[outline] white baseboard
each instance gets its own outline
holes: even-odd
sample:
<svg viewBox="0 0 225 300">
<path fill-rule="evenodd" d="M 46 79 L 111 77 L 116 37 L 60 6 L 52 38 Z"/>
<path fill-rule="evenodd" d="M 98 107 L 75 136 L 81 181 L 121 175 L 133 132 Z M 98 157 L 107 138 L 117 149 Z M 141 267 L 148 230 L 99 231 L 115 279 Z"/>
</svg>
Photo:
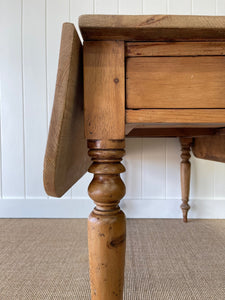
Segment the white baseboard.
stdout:
<svg viewBox="0 0 225 300">
<path fill-rule="evenodd" d="M 27 199 L 21 198 L 5 198 L 0 200 L 0 218 L 87 218 L 94 206 L 92 200 L 85 198 L 72 198 L 74 199 L 66 198 L 31 198 Z M 182 214 L 180 208 L 181 201 L 178 199 L 123 199 L 121 202 L 121 207 L 128 218 L 181 218 Z M 225 199 L 191 199 L 190 202 L 191 208 L 189 214 L 190 218 L 225 219 Z"/>
</svg>

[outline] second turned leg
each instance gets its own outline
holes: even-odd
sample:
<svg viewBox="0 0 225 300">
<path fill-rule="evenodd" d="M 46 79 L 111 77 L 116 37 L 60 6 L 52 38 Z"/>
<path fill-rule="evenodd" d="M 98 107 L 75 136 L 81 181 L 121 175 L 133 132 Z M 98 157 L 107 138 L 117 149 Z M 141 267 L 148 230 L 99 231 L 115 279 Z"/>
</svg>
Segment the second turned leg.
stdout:
<svg viewBox="0 0 225 300">
<path fill-rule="evenodd" d="M 187 215 L 190 208 L 190 206 L 188 203 L 189 199 L 190 181 L 190 171 L 191 165 L 189 160 L 191 156 L 190 153 L 190 149 L 192 142 L 192 138 L 182 138 L 184 137 L 180 138 L 181 148 L 181 161 L 180 168 L 181 184 L 182 202 L 181 207 L 183 214 L 183 221 L 187 223 Z"/>
<path fill-rule="evenodd" d="M 89 141 L 88 145 L 90 149 L 89 156 L 91 156 L 93 163 L 89 169 L 89 172 L 93 173 L 94 177 L 88 188 L 89 195 L 94 201 L 96 206 L 90 215 L 88 221 L 88 237 L 89 255 L 91 294 L 92 300 L 123 300 L 123 294 L 124 271 L 125 259 L 126 223 L 124 214 L 120 209 L 118 205 L 120 201 L 125 194 L 125 186 L 120 177 L 120 173 L 125 171 L 124 167 L 120 162 L 124 153 L 124 140 L 122 141 L 111 141 L 107 142 L 107 150 L 105 145 L 103 146 L 101 142 Z"/>
</svg>

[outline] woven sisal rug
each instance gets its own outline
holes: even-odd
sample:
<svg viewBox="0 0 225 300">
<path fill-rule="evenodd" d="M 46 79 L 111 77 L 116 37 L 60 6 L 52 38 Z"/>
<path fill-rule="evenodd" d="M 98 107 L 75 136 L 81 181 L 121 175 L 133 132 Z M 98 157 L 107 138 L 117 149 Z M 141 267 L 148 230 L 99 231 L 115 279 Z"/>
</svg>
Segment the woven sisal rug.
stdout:
<svg viewBox="0 0 225 300">
<path fill-rule="evenodd" d="M 125 288 L 124 300 L 207 300 L 225 300 L 225 220 L 192 220 L 184 225 L 181 220 L 141 219 L 127 220 L 127 246 Z M 86 220 L 80 219 L 0 219 L 0 300 L 7 300 L 84 300 L 89 299 L 88 258 Z"/>
</svg>

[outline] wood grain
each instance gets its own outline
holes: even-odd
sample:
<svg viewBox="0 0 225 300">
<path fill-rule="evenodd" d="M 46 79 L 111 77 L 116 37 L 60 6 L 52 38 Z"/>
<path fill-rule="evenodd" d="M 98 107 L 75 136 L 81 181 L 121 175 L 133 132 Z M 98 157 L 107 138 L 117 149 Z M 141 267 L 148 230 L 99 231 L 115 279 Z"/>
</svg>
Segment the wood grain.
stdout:
<svg viewBox="0 0 225 300">
<path fill-rule="evenodd" d="M 89 254 L 90 272 L 91 292 L 92 300 L 117 300 L 123 300 L 123 294 L 124 270 L 125 260 L 126 234 L 126 222 L 124 213 L 120 209 L 118 205 L 120 201 L 125 194 L 125 186 L 120 177 L 120 173 L 124 172 L 125 168 L 120 162 L 125 152 L 123 148 L 124 144 L 124 140 L 120 140 L 108 141 L 108 148 L 103 149 L 99 147 L 99 141 L 88 141 L 89 154 L 92 159 L 93 163 L 89 169 L 89 172 L 93 173 L 94 177 L 90 184 L 88 189 L 89 195 L 94 201 L 96 206 L 90 215 L 88 221 L 88 238 Z"/>
<path fill-rule="evenodd" d="M 135 15 L 131 16 L 121 15 L 84 15 L 79 17 L 79 24 L 84 40 L 114 40 L 137 41 L 168 41 L 197 40 L 209 40 L 207 39 L 216 40 L 221 39 L 225 40 L 225 17 L 221 16 L 189 16 L 167 15 Z"/>
<path fill-rule="evenodd" d="M 124 139 L 125 131 L 125 90 L 124 57 L 124 42 L 120 41 L 106 41 L 102 42 L 84 42 L 84 93 L 85 115 L 85 134 L 87 139 L 99 139 L 103 140 L 112 139 Z"/>
<path fill-rule="evenodd" d="M 204 159 L 221 162 L 225 162 L 225 135 L 215 135 L 211 136 L 199 137 L 194 139 L 194 143 L 192 147 L 193 154 L 198 158 Z"/>
<path fill-rule="evenodd" d="M 84 137 L 83 110 L 82 53 L 82 47 L 80 41 L 73 24 L 67 23 L 63 25 L 57 77 L 55 95 L 49 132 L 44 163 L 44 184 L 46 192 L 52 196 L 61 197 L 87 170 L 90 163 L 90 160 L 87 154 L 87 150 L 86 141 Z"/>
<path fill-rule="evenodd" d="M 190 206 L 188 203 L 189 201 L 190 181 L 191 171 L 191 164 L 189 160 L 191 156 L 190 152 L 193 139 L 190 137 L 182 137 L 183 138 L 180 138 L 181 149 L 181 153 L 180 174 L 181 186 L 182 202 L 181 207 L 183 215 L 183 221 L 187 223 L 187 217 Z"/>
<path fill-rule="evenodd" d="M 127 108 L 225 108 L 225 103 L 224 99 L 225 91 L 225 56 L 203 56 L 201 57 L 150 57 L 128 58 L 126 66 L 126 103 Z"/>
<path fill-rule="evenodd" d="M 126 57 L 132 57 L 153 56 L 212 56 L 225 55 L 225 42 L 221 41 L 214 42 L 213 40 L 209 42 L 126 42 L 126 48 L 125 53 Z"/>
<path fill-rule="evenodd" d="M 139 109 L 135 110 L 131 109 L 126 109 L 126 123 L 153 123 L 160 126 L 164 124 L 168 126 L 170 124 L 179 125 L 179 127 L 187 127 L 195 124 L 195 127 L 225 127 L 225 109 Z"/>
</svg>

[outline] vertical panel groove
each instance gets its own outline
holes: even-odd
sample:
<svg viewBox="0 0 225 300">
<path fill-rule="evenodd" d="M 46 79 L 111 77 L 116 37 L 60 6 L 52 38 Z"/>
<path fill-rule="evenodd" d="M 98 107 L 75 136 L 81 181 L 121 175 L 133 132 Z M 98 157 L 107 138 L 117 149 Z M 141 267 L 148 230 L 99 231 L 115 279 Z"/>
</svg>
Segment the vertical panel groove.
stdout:
<svg viewBox="0 0 225 300">
<path fill-rule="evenodd" d="M 1 47 L 0 63 L 1 67 L 0 72 L 1 80 L 1 158 L 2 156 L 1 165 L 2 197 L 4 198 L 17 197 L 24 197 L 24 180 L 23 141 L 23 109 L 22 102 L 21 55 L 21 1 L 6 0 L 8 1 L 0 1 L 0 25 Z"/>
<path fill-rule="evenodd" d="M 2 104 L 1 106 L 2 100 L 2 83 L 0 79 L 0 194 L 1 200 L 3 196 L 2 187 L 2 176 L 3 174 L 2 169 Z"/>
<path fill-rule="evenodd" d="M 48 67 L 48 63 L 47 58 L 48 60 L 47 53 L 48 42 L 47 29 L 47 0 L 45 0 L 45 70 L 46 86 L 46 123 L 47 121 L 46 125 L 47 135 L 48 133 L 49 116 L 48 95 L 48 70 L 47 65 Z"/>
<path fill-rule="evenodd" d="M 46 29 L 45 24 L 45 0 L 38 1 L 34 0 L 25 0 L 23 7 L 23 53 L 24 75 L 24 106 L 25 128 L 25 144 L 26 150 L 25 155 L 26 161 L 25 165 L 26 173 L 26 195 L 30 197 L 36 197 L 41 196 L 46 197 L 43 187 L 43 178 L 42 174 L 43 170 L 43 161 L 47 136 L 47 128 L 46 85 L 46 46 L 45 44 L 46 40 L 45 33 Z"/>
<path fill-rule="evenodd" d="M 69 0 L 68 5 L 68 12 L 69 22 L 71 22 L 71 0 Z M 72 199 L 72 188 L 70 188 L 70 190 L 68 192 L 70 199 Z"/>
<path fill-rule="evenodd" d="M 24 177 L 24 181 L 23 179 L 24 185 L 24 196 L 25 200 L 27 198 L 26 183 L 26 159 L 25 136 L 25 114 L 24 95 L 24 70 L 23 47 L 23 7 L 24 5 L 23 0 L 21 0 L 21 79 L 22 87 L 21 85 L 22 95 L 22 114 L 23 126 L 22 124 L 23 130 L 23 161 L 24 167 L 23 165 Z"/>
<path fill-rule="evenodd" d="M 215 164 L 213 164 L 213 177 L 212 175 L 213 179 L 213 183 L 212 187 L 213 191 L 212 190 L 213 200 L 215 200 Z"/>
<path fill-rule="evenodd" d="M 1 200 L 3 196 L 2 189 L 2 173 L 3 175 L 2 170 L 2 126 L 1 107 L 2 97 L 1 93 L 2 89 L 1 84 L 1 80 L 0 83 L 0 194 Z"/>
<path fill-rule="evenodd" d="M 42 0 L 27 1 L 1 0 L 3 25 L 1 29 L 3 46 L 3 80 L 1 80 L 0 93 L 0 194 L 2 201 L 2 214 L 9 213 L 11 208 L 13 217 L 19 214 L 35 214 L 34 209 L 28 200 L 33 200 L 37 206 L 46 198 L 40 182 L 41 162 L 40 153 L 45 142 L 45 134 L 49 123 L 53 97 L 53 90 L 59 45 L 61 28 L 61 23 L 68 20 L 77 24 L 78 15 L 87 13 L 128 14 L 192 14 L 225 15 L 225 9 L 224 0 L 117 0 L 113 2 L 109 0 L 84 0 L 80 3 L 76 0 Z M 127 149 L 128 154 L 124 161 L 127 166 L 128 171 L 125 177 L 127 184 L 127 196 L 140 201 L 146 198 L 145 217 L 159 217 L 162 211 L 158 199 L 173 201 L 180 198 L 179 173 L 179 147 L 176 140 L 163 139 L 152 142 L 142 138 L 128 141 Z M 219 207 L 209 210 L 203 204 L 208 201 L 221 201 L 223 206 L 225 202 L 225 189 L 224 184 L 225 164 L 212 163 L 198 160 L 192 157 L 192 174 L 191 199 L 198 199 L 197 206 L 193 206 L 190 213 L 195 217 L 202 216 L 206 210 L 209 217 L 215 217 Z M 91 179 L 91 174 L 86 174 L 73 189 L 65 195 L 65 199 L 78 198 L 87 198 L 87 186 Z M 50 197 L 47 213 L 40 207 L 40 211 L 53 216 L 50 205 L 59 206 L 59 202 L 51 201 Z M 179 199 L 169 213 L 168 217 L 176 217 L 175 208 L 179 209 Z M 128 204 L 128 214 L 136 217 L 136 211 L 133 206 Z M 80 204 L 76 210 L 72 201 L 70 213 L 74 210 L 78 216 L 82 208 Z M 20 199 L 24 198 L 23 203 L 24 212 L 17 209 Z M 15 198 L 16 205 L 7 204 L 5 199 Z M 34 61 L 38 56 L 41 51 L 41 67 Z M 32 46 L 32 42 L 43 45 L 38 49 Z M 40 16 L 36 15 L 34 9 L 41 10 Z M 37 146 L 32 146 L 37 138 L 41 141 L 36 142 Z M 34 26 L 34 34 L 28 27 Z M 33 18 L 29 18 L 29 13 L 33 13 Z M 35 97 L 39 90 L 43 91 Z M 35 22 L 39 22 L 36 28 Z M 30 52 L 34 52 L 33 58 Z"/>
<path fill-rule="evenodd" d="M 71 0 L 69 0 L 68 11 L 69 18 L 69 22 L 71 22 Z"/>
<path fill-rule="evenodd" d="M 45 0 L 45 66 L 46 90 L 46 126 L 47 134 L 48 136 L 48 132 L 49 116 L 49 111 L 48 90 L 48 58 L 47 54 L 48 40 L 47 29 L 48 31 L 47 24 L 47 1 L 49 0 Z M 48 194 L 47 197 L 48 198 L 49 198 Z"/>
<path fill-rule="evenodd" d="M 140 197 L 143 198 L 143 138 L 141 138 L 141 165 L 140 163 L 141 173 L 140 171 L 141 176 L 140 181 L 141 179 L 141 186 L 140 184 L 141 188 L 140 186 L 141 193 Z"/>
<path fill-rule="evenodd" d="M 165 149 L 165 177 L 164 182 L 165 180 L 164 191 L 164 196 L 166 200 L 167 198 L 167 140 L 165 137 L 165 143 L 164 141 Z"/>
</svg>

